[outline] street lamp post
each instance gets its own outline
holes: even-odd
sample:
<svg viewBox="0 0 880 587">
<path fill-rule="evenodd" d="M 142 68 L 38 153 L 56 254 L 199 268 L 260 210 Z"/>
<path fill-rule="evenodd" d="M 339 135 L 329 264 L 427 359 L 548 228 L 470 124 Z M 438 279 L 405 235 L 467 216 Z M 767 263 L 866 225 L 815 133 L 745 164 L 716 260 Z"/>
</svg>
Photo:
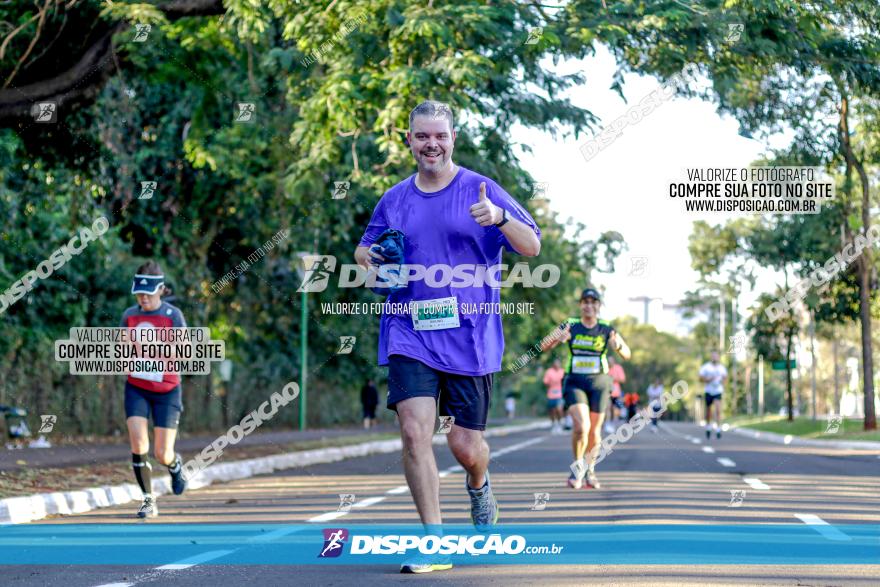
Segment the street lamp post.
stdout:
<svg viewBox="0 0 880 587">
<path fill-rule="evenodd" d="M 307 404 L 307 382 L 308 378 L 307 357 L 308 331 L 308 315 L 307 311 L 308 303 L 308 294 L 305 282 L 306 277 L 315 264 L 321 259 L 320 255 L 302 251 L 295 254 L 301 263 L 297 263 L 297 270 L 302 282 L 301 302 L 300 341 L 300 404 L 298 424 L 300 430 L 305 430 L 306 426 Z"/>
<path fill-rule="evenodd" d="M 640 296 L 635 297 L 630 297 L 629 299 L 630 301 L 643 302 L 644 306 L 644 324 L 649 324 L 649 305 L 651 301 L 655 300 L 659 300 L 663 299 L 658 297 Z"/>
<path fill-rule="evenodd" d="M 301 300 L 301 327 L 300 348 L 301 362 L 300 387 L 299 430 L 305 430 L 306 424 L 307 394 L 307 343 L 308 335 L 307 312 L 307 302 L 308 304 L 307 292 L 303 290 Z"/>
</svg>

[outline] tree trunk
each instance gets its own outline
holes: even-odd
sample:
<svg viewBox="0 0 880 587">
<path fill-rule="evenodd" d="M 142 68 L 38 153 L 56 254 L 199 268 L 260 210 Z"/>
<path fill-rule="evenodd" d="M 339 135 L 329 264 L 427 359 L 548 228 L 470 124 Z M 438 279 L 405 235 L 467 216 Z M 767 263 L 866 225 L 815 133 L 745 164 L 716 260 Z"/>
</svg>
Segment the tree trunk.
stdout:
<svg viewBox="0 0 880 587">
<path fill-rule="evenodd" d="M 833 332 L 833 340 L 832 342 L 833 346 L 834 368 L 834 405 L 833 414 L 837 415 L 841 415 L 840 404 L 839 370 L 839 361 L 838 342 L 836 332 Z"/>
<path fill-rule="evenodd" d="M 859 287 L 860 309 L 862 352 L 864 399 L 864 430 L 876 430 L 877 426 L 874 401 L 875 393 L 873 382 L 873 370 L 870 302 L 870 268 L 859 269 Z M 859 266 L 868 266 L 863 257 Z M 863 255 L 868 253 L 867 247 Z"/>
<path fill-rule="evenodd" d="M 872 260 L 871 247 L 865 247 L 856 262 L 856 266 L 859 288 L 859 309 L 861 330 L 864 401 L 864 430 L 877 430 L 875 408 L 875 394 L 873 378 L 873 364 L 870 305 Z M 859 176 L 862 191 L 861 213 L 862 231 L 866 232 L 870 224 L 870 183 L 861 160 L 856 157 L 851 144 L 848 126 L 848 98 L 844 96 L 841 100 L 841 115 L 838 133 L 847 168 L 847 181 L 853 168 Z"/>
<path fill-rule="evenodd" d="M 789 328 L 787 333 L 786 360 L 786 382 L 787 398 L 788 420 L 793 422 L 793 400 L 792 377 L 790 361 L 792 341 L 794 332 L 794 328 Z"/>
<path fill-rule="evenodd" d="M 745 391 L 746 396 L 747 412 L 750 417 L 754 411 L 754 401 L 751 392 L 751 364 L 747 363 L 744 370 L 744 375 L 743 388 Z"/>
</svg>

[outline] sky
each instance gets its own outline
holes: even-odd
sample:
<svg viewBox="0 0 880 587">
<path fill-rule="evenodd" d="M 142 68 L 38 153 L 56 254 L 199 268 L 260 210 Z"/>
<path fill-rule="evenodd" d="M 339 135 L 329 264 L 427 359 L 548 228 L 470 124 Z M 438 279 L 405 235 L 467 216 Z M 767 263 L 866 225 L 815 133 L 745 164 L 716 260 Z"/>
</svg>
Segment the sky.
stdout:
<svg viewBox="0 0 880 587">
<path fill-rule="evenodd" d="M 768 144 L 739 136 L 737 120 L 717 114 L 715 104 L 677 97 L 665 102 L 635 124 L 630 124 L 616 140 L 587 161 L 579 149 L 590 137 L 553 137 L 548 133 L 519 126 L 512 130 L 513 141 L 530 145 L 534 153 L 523 152 L 519 159 L 537 182 L 546 182 L 550 207 L 563 218 L 572 217 L 587 225 L 588 239 L 608 230 L 620 231 L 628 246 L 617 262 L 614 274 L 594 273 L 594 284 L 606 287 L 603 316 L 609 319 L 629 314 L 643 319 L 644 302 L 628 300 L 633 297 L 661 298 L 650 302 L 650 322 L 660 329 L 685 333 L 674 310 L 663 310 L 663 304 L 675 304 L 697 283 L 698 275 L 692 268 L 687 246 L 694 220 L 705 220 L 714 224 L 734 218 L 734 214 L 685 212 L 682 203 L 668 196 L 668 184 L 673 180 L 686 180 L 685 169 L 696 167 L 746 167 L 767 152 Z M 595 56 L 584 60 L 567 60 L 554 67 L 558 73 L 586 72 L 587 84 L 571 89 L 566 95 L 575 105 L 588 109 L 600 118 L 602 127 L 627 112 L 627 108 L 660 87 L 660 81 L 650 76 L 625 75 L 624 93 L 629 104 L 610 88 L 615 67 L 614 58 L 602 47 Z M 759 279 L 759 288 L 772 289 L 774 276 L 768 273 Z M 772 146 L 780 146 L 786 138 L 774 137 Z M 756 294 L 739 302 L 749 306 Z"/>
</svg>

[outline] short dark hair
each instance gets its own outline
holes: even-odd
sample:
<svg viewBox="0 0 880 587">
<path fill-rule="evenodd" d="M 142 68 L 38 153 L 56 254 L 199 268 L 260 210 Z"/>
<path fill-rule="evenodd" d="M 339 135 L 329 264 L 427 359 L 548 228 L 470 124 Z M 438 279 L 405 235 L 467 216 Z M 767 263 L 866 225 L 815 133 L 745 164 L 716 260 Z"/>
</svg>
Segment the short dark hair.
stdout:
<svg viewBox="0 0 880 587">
<path fill-rule="evenodd" d="M 138 267 L 136 273 L 140 275 L 164 275 L 159 265 L 156 261 L 149 260 Z"/>
<path fill-rule="evenodd" d="M 442 116 L 449 121 L 450 128 L 454 130 L 454 116 L 451 108 L 447 103 L 429 100 L 421 103 L 412 110 L 409 116 L 409 127 L 411 131 L 413 121 L 416 116 L 427 116 L 435 119 Z"/>
</svg>

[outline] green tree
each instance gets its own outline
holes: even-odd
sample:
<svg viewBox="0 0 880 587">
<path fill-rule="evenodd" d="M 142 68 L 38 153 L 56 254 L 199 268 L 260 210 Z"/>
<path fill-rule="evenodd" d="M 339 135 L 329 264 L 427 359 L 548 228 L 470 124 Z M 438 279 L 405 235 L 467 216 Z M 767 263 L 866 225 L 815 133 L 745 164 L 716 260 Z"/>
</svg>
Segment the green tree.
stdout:
<svg viewBox="0 0 880 587">
<path fill-rule="evenodd" d="M 683 88 L 682 93 L 716 101 L 720 111 L 736 117 L 745 136 L 766 136 L 785 128 L 793 129 L 796 141 L 811 158 L 839 170 L 848 181 L 843 190 L 847 222 L 844 226 L 847 241 L 870 226 L 871 180 L 865 166 L 874 151 L 854 146 L 851 125 L 853 111 L 864 109 L 880 95 L 880 42 L 880 13 L 874 0 L 824 0 L 806 5 L 792 0 L 749 1 L 732 4 L 718 0 L 688 5 L 670 0 L 656 3 L 618 2 L 601 12 L 594 0 L 569 2 L 559 16 L 559 27 L 567 31 L 562 43 L 591 45 L 604 41 L 619 60 L 618 80 L 626 70 L 667 78 L 681 71 L 686 64 L 697 64 L 712 84 Z M 865 401 L 865 429 L 875 429 L 871 310 L 873 258 L 869 251 L 857 262 Z M 742 25 L 741 33 L 732 39 L 730 25 Z"/>
<path fill-rule="evenodd" d="M 567 307 L 602 258 L 612 261 L 621 243 L 610 233 L 588 242 L 581 231 L 566 239 L 568 225 L 531 197 L 534 180 L 520 168 L 509 132 L 515 123 L 554 132 L 586 130 L 595 118 L 563 97 L 562 91 L 585 80 L 582 75 L 555 75 L 544 60 L 559 42 L 549 33 L 536 45 L 524 45 L 528 27 L 540 21 L 535 6 L 470 2 L 441 7 L 388 1 L 336 2 L 331 5 L 193 0 L 163 4 L 82 2 L 75 13 L 61 5 L 0 7 L 0 20 L 15 22 L 18 30 L 0 29 L 8 42 L 0 60 L 10 86 L 0 91 L 0 144 L 5 161 L 0 173 L 1 236 L 8 245 L 0 253 L 0 271 L 7 285 L 30 268 L 88 217 L 104 212 L 113 227 L 100 246 L 70 266 L 75 285 L 43 284 L 4 314 L 1 378 L 6 399 L 38 410 L 73 410 L 71 418 L 58 421 L 60 430 L 108 433 L 120 428 L 119 378 L 71 377 L 51 357 L 52 342 L 74 325 L 116 325 L 123 309 L 134 302 L 126 289 L 131 272 L 147 256 L 160 260 L 190 325 L 209 326 L 235 364 L 231 382 L 221 383 L 216 375 L 185 380 L 189 430 L 230 422 L 253 408 L 267 392 L 296 377 L 302 366 L 295 350 L 303 327 L 309 328 L 310 421 L 330 424 L 355 418 L 359 380 L 374 375 L 378 318 L 327 315 L 321 301 L 378 301 L 369 291 L 331 288 L 310 298 L 308 324 L 300 324 L 296 251 L 319 251 L 347 262 L 382 191 L 411 174 L 414 168 L 403 138 L 409 110 L 425 97 L 450 101 L 456 112 L 459 133 L 456 161 L 494 178 L 535 214 L 545 235 L 541 257 L 526 262 L 564 268 L 558 287 L 505 291 L 504 301 L 534 302 L 537 316 L 511 316 L 506 321 L 509 354 L 553 324 L 549 308 Z M 289 237 L 222 289 L 215 284 L 275 234 L 286 229 Z M 35 125 L 29 111 L 33 101 L 58 99 L 57 123 Z M 340 335 L 358 336 L 354 354 L 335 355 Z M 253 104 L 253 120 L 245 124 L 236 120 L 239 103 Z M 351 183 L 345 200 L 330 199 L 335 181 Z M 134 24 L 152 25 L 145 42 L 133 42 Z M 156 181 L 153 198 L 140 199 L 142 181 Z M 46 39 L 55 39 L 38 54 L 27 47 Z"/>
</svg>

